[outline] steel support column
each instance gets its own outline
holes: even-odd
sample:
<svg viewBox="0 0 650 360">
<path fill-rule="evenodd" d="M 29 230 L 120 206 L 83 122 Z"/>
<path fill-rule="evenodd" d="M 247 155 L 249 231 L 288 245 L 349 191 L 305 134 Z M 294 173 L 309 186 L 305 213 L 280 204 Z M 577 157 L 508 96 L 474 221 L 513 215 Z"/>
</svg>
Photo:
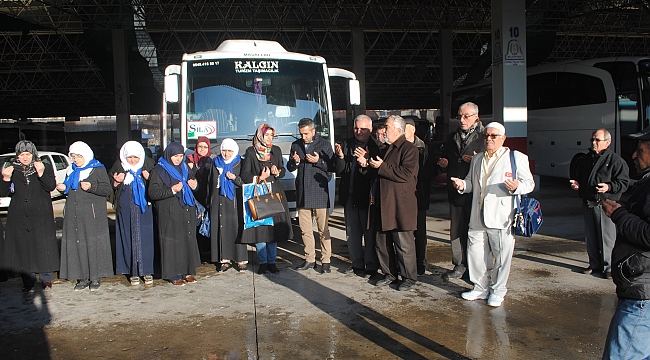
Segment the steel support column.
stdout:
<svg viewBox="0 0 650 360">
<path fill-rule="evenodd" d="M 452 29 L 439 29 L 440 49 L 440 93 L 441 117 L 443 122 L 442 126 L 436 124 L 436 131 L 442 130 L 443 135 L 448 133 L 453 129 L 450 126 L 450 119 L 454 116 L 457 109 L 451 109 L 451 97 L 453 90 L 453 66 Z"/>
<path fill-rule="evenodd" d="M 348 127 L 348 134 L 352 137 L 352 130 L 354 126 L 353 119 L 358 115 L 366 113 L 365 63 L 365 57 L 364 28 L 360 27 L 354 27 L 352 30 L 352 61 L 353 67 L 352 71 L 354 72 L 359 83 L 361 94 L 361 104 L 353 107 L 353 113 L 347 116 L 348 121 L 347 123 L 353 125 Z"/>
<path fill-rule="evenodd" d="M 127 141 L 131 140 L 130 105 L 129 76 L 128 75 L 128 56 L 126 44 L 126 33 L 124 29 L 112 29 L 113 60 L 115 98 L 115 106 L 117 137 L 117 147 L 119 148 Z"/>
</svg>

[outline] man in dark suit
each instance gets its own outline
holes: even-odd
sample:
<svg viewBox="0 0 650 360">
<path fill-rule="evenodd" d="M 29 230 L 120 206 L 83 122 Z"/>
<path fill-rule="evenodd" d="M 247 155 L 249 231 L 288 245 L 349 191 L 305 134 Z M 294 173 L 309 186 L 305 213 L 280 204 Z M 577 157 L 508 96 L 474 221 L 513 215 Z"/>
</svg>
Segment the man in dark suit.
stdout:
<svg viewBox="0 0 650 360">
<path fill-rule="evenodd" d="M 346 239 L 350 258 L 352 265 L 345 271 L 349 274 L 353 273 L 361 277 L 369 277 L 377 272 L 379 264 L 375 247 L 375 232 L 374 221 L 369 220 L 369 208 L 372 179 L 377 170 L 366 172 L 357 164 L 357 159 L 367 153 L 369 157 L 374 158 L 379 154 L 379 146 L 371 136 L 372 126 L 372 121 L 367 115 L 358 115 L 354 121 L 354 136 L 344 142 L 335 144 L 335 153 L 334 162 L 336 171 L 341 177 L 339 187 L 338 201 L 344 208 L 344 212 L 346 228 Z"/>
<path fill-rule="evenodd" d="M 450 134 L 441 157 L 438 161 L 440 168 L 447 173 L 448 200 L 450 205 L 450 238 L 452 250 L 452 263 L 455 268 L 442 275 L 443 279 L 447 281 L 451 278 L 459 278 L 467 273 L 467 248 L 472 194 L 459 194 L 454 187 L 450 177 L 463 179 L 467 176 L 473 155 L 485 150 L 483 139 L 483 133 L 484 129 L 479 119 L 479 110 L 476 104 L 468 102 L 461 105 L 458 110 L 458 116 L 459 126 L 456 131 Z"/>
<path fill-rule="evenodd" d="M 293 142 L 291 146 L 290 157 L 287 166 L 288 171 L 298 170 L 295 181 L 296 187 L 296 203 L 303 242 L 305 247 L 305 262 L 295 269 L 300 270 L 306 270 L 310 268 L 315 268 L 316 256 L 312 216 L 315 216 L 320 239 L 321 251 L 321 273 L 330 273 L 331 239 L 328 227 L 329 189 L 329 171 L 332 166 L 333 150 L 329 142 L 315 135 L 315 124 L 311 119 L 305 118 L 299 121 L 298 127 L 302 138 Z"/>
<path fill-rule="evenodd" d="M 419 154 L 419 169 L 417 177 L 417 185 L 416 192 L 418 205 L 417 224 L 417 228 L 414 233 L 416 246 L 417 270 L 417 275 L 424 275 L 427 265 L 426 253 L 427 247 L 426 213 L 429 208 L 430 202 L 430 192 L 431 182 L 437 171 L 434 163 L 430 163 L 429 148 L 416 134 L 416 125 L 413 119 L 405 119 L 406 125 L 405 135 L 407 140 L 412 143 L 418 148 Z"/>
<path fill-rule="evenodd" d="M 415 285 L 417 280 L 416 256 L 414 234 L 417 227 L 417 205 L 416 192 L 417 176 L 419 168 L 419 153 L 417 148 L 405 139 L 405 121 L 401 116 L 393 115 L 388 118 L 386 122 L 387 130 L 386 134 L 388 145 L 382 159 L 378 156 L 371 159 L 361 158 L 359 164 L 364 167 L 369 166 L 377 170 L 377 176 L 379 187 L 377 199 L 378 203 L 377 222 L 378 229 L 376 244 L 379 259 L 384 276 L 376 281 L 376 286 L 382 286 L 397 282 L 398 270 L 402 277 L 402 281 L 399 285 L 399 291 L 407 291 Z"/>
</svg>

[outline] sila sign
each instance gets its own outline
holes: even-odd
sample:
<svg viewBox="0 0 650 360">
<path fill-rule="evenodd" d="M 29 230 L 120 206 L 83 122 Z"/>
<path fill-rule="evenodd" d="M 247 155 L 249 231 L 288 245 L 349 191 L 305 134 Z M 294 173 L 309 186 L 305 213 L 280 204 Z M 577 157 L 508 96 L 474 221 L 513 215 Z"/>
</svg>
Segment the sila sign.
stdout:
<svg viewBox="0 0 650 360">
<path fill-rule="evenodd" d="M 217 139 L 217 128 L 216 121 L 188 121 L 187 126 L 187 139 L 197 139 L 203 135 L 209 139 Z"/>
</svg>

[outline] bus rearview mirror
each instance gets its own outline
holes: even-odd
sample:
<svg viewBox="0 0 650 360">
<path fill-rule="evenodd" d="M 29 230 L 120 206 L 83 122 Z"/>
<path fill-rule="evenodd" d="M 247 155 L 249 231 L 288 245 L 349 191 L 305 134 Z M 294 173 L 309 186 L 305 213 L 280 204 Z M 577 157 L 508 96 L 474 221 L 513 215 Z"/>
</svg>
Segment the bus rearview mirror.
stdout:
<svg viewBox="0 0 650 360">
<path fill-rule="evenodd" d="M 360 88 L 359 81 L 357 80 L 349 80 L 349 94 L 350 98 L 349 100 L 351 105 L 360 105 Z"/>
</svg>

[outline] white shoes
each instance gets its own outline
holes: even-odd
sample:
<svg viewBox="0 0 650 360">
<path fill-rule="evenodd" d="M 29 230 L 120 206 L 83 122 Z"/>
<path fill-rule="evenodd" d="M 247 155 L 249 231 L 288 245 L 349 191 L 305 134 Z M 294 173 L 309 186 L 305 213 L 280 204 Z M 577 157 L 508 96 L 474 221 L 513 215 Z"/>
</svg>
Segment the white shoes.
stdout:
<svg viewBox="0 0 650 360">
<path fill-rule="evenodd" d="M 466 300 L 471 301 L 479 299 L 487 299 L 490 292 L 486 291 L 470 290 L 472 291 L 464 292 L 461 294 L 462 298 Z"/>
<path fill-rule="evenodd" d="M 490 294 L 490 295 L 487 302 L 488 305 L 494 307 L 500 307 L 504 299 L 503 297 L 494 295 L 495 294 Z"/>
</svg>

